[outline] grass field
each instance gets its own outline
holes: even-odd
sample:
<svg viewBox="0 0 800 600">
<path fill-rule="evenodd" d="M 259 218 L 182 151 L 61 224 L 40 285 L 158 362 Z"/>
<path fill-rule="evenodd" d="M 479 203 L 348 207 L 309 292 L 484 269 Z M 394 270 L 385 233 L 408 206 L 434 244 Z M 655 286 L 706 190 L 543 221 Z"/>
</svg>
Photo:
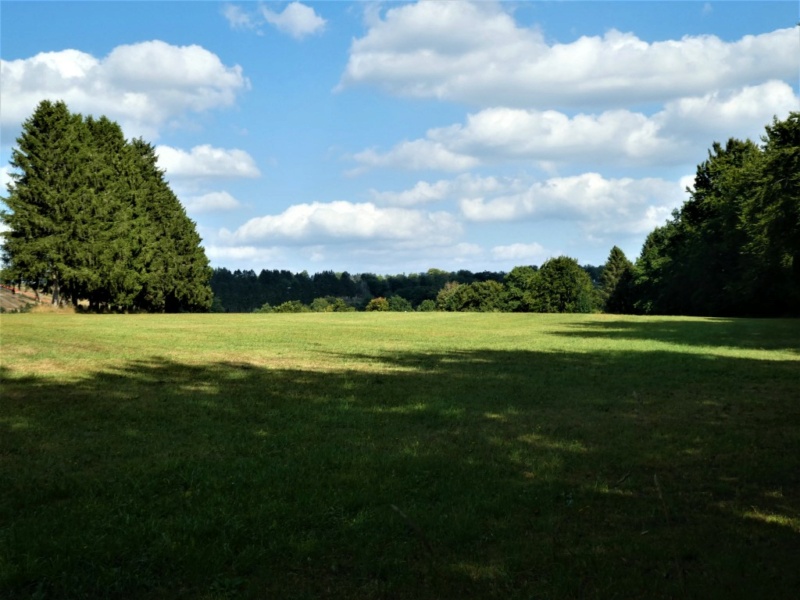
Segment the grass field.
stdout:
<svg viewBox="0 0 800 600">
<path fill-rule="evenodd" d="M 0 596 L 4 598 L 401 598 L 796 598 L 800 585 L 800 320 L 738 320 L 545 315 L 346 313 L 342 314 L 112 316 L 25 314 L 0 316 L 2 388 L 0 403 Z"/>
</svg>

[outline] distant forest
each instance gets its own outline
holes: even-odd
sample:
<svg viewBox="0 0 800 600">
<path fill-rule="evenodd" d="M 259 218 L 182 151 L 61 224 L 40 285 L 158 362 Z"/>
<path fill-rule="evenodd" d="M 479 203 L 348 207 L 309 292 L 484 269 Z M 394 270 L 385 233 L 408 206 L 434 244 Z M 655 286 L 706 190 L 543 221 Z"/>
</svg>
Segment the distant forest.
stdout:
<svg viewBox="0 0 800 600">
<path fill-rule="evenodd" d="M 417 274 L 388 276 L 326 272 L 311 275 L 277 271 L 233 271 L 217 268 L 210 279 L 215 301 L 212 310 L 236 312 L 281 312 L 357 310 L 422 310 L 532 312 L 581 312 L 604 311 L 613 313 L 724 316 L 800 316 L 800 113 L 794 112 L 785 120 L 774 119 L 759 143 L 730 139 L 726 144 L 714 143 L 705 162 L 699 164 L 688 200 L 672 214 L 672 218 L 649 234 L 637 259 L 632 263 L 617 246 L 613 247 L 604 266 L 579 265 L 575 259 L 563 256 L 547 260 L 541 267 L 523 266 L 504 272 L 447 272 L 436 269 Z"/>
<path fill-rule="evenodd" d="M 303 304 L 308 310 L 338 311 L 345 310 L 365 310 L 374 299 L 386 298 L 390 310 L 404 311 L 415 310 L 435 310 L 437 297 L 447 285 L 472 286 L 492 281 L 502 285 L 509 274 L 503 272 L 484 271 L 476 273 L 466 270 L 451 272 L 433 268 L 424 273 L 390 275 L 386 276 L 366 273 L 352 275 L 346 272 L 323 271 L 310 276 L 307 272 L 295 273 L 285 270 L 263 270 L 258 274 L 252 270 L 236 270 L 232 272 L 225 268 L 216 268 L 212 274 L 211 285 L 215 298 L 212 310 L 230 312 L 277 311 L 298 312 Z M 599 287 L 602 267 L 587 265 L 582 268 L 590 279 Z"/>
</svg>

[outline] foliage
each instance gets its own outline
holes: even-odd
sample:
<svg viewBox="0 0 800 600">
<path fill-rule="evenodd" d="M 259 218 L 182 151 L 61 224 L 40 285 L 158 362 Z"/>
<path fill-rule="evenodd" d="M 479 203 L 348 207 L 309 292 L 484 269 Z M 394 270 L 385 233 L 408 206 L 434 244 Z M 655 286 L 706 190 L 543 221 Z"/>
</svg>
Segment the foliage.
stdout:
<svg viewBox="0 0 800 600">
<path fill-rule="evenodd" d="M 532 312 L 534 309 L 534 300 L 533 293 L 535 288 L 536 276 L 538 268 L 533 266 L 518 266 L 511 270 L 506 276 L 504 281 L 507 292 L 507 309 L 512 312 Z"/>
<path fill-rule="evenodd" d="M 194 226 L 162 175 L 154 148 L 142 140 L 125 141 L 120 126 L 104 117 L 97 119 L 70 113 L 64 102 L 42 101 L 26 122 L 11 157 L 12 174 L 5 203 L 9 210 L 1 214 L 8 231 L 4 231 L 3 258 L 7 266 L 3 275 L 42 291 L 52 291 L 54 302 L 87 300 L 92 308 L 171 312 L 208 310 L 212 305 L 211 270 Z"/>
<path fill-rule="evenodd" d="M 428 299 L 424 299 L 420 304 L 417 309 L 420 312 L 431 312 L 436 310 L 436 304 L 434 300 Z"/>
<path fill-rule="evenodd" d="M 355 311 L 355 308 L 343 300 L 345 299 L 330 296 L 322 298 L 315 298 L 310 305 L 310 310 L 314 312 L 350 312 Z"/>
<path fill-rule="evenodd" d="M 278 313 L 299 313 L 310 312 L 310 308 L 301 302 L 296 300 L 285 302 L 273 308 L 271 312 Z"/>
<path fill-rule="evenodd" d="M 741 315 L 768 316 L 800 314 L 800 113 L 793 113 L 786 119 L 766 127 L 763 148 L 750 141 L 731 139 L 724 145 L 714 142 L 707 160 L 698 166 L 690 197 L 668 222 L 650 233 L 636 262 L 633 289 L 636 309 L 644 313 L 725 316 Z"/>
<path fill-rule="evenodd" d="M 456 295 L 459 289 L 463 284 L 453 281 L 448 281 L 437 294 L 436 301 L 436 306 L 437 310 L 446 311 L 455 311 L 459 310 L 458 299 Z"/>
<path fill-rule="evenodd" d="M 605 311 L 610 313 L 625 314 L 630 313 L 634 310 L 633 285 L 634 266 L 619 247 L 613 246 L 601 274 L 600 300 Z"/>
<path fill-rule="evenodd" d="M 385 276 L 368 273 L 352 275 L 327 271 L 310 276 L 305 272 L 296 274 L 285 270 L 262 270 L 259 274 L 252 270 L 239 270 L 231 271 L 225 268 L 216 268 L 212 274 L 211 285 L 215 295 L 228 312 L 251 312 L 266 303 L 276 305 L 289 300 L 299 300 L 305 304 L 309 304 L 319 297 L 338 297 L 349 305 L 363 309 L 373 297 L 400 297 L 408 301 L 413 309 L 426 300 L 435 301 L 438 293 L 448 280 L 466 284 L 476 282 L 495 281 L 502 282 L 505 274 L 493 272 L 473 273 L 465 270 L 449 273 L 439 269 L 430 269 L 426 272 Z"/>
<path fill-rule="evenodd" d="M 458 286 L 448 300 L 449 310 L 473 312 L 496 312 L 503 311 L 506 305 L 505 288 L 503 284 L 493 280 L 475 282 L 468 284 L 462 284 Z"/>
<path fill-rule="evenodd" d="M 409 312 L 414 310 L 411 303 L 400 295 L 395 295 L 388 298 L 389 310 L 395 312 Z"/>
<path fill-rule="evenodd" d="M 376 311 L 385 312 L 390 310 L 390 306 L 389 302 L 386 298 L 382 297 L 378 297 L 370 300 L 366 306 L 365 310 L 369 312 Z"/>
<path fill-rule="evenodd" d="M 584 313 L 591 312 L 593 308 L 592 303 L 594 289 L 590 277 L 574 258 L 562 256 L 545 261 L 533 279 L 532 306 L 536 312 L 561 313 Z"/>
</svg>

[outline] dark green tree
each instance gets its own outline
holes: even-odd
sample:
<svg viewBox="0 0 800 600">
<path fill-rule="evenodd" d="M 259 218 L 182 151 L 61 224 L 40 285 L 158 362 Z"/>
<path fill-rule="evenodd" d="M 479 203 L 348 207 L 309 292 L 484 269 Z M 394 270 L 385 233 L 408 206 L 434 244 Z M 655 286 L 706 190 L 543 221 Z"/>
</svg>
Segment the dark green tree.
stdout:
<svg viewBox="0 0 800 600">
<path fill-rule="evenodd" d="M 759 184 L 744 207 L 742 220 L 747 240 L 743 252 L 744 257 L 743 274 L 744 284 L 750 288 L 748 307 L 750 313 L 777 315 L 800 315 L 800 112 L 794 112 L 784 121 L 775 120 L 766 129 L 765 143 Z"/>
<path fill-rule="evenodd" d="M 410 301 L 403 297 L 399 295 L 393 295 L 388 299 L 389 305 L 389 310 L 395 312 L 409 312 L 413 311 L 413 307 Z"/>
<path fill-rule="evenodd" d="M 512 269 L 506 276 L 504 282 L 506 290 L 506 309 L 511 312 L 530 312 L 534 310 L 534 299 L 533 295 L 537 272 L 537 267 L 531 266 L 519 266 Z"/>
<path fill-rule="evenodd" d="M 436 301 L 436 309 L 443 311 L 456 311 L 460 310 L 459 298 L 457 295 L 459 288 L 465 285 L 454 281 L 447 281 L 437 294 Z"/>
<path fill-rule="evenodd" d="M 140 139 L 134 139 L 130 145 L 132 157 L 131 192 L 135 223 L 131 232 L 134 245 L 137 251 L 135 263 L 139 271 L 145 273 L 138 299 L 139 303 L 148 310 L 167 312 L 182 311 L 204 311 L 210 308 L 213 296 L 209 284 L 211 271 L 194 224 L 188 217 L 178 199 L 169 187 L 162 171 L 158 166 L 154 147 Z"/>
<path fill-rule="evenodd" d="M 159 170 L 154 148 L 140 139 L 127 143 L 119 126 L 105 118 L 93 119 L 71 114 L 63 102 L 42 101 L 24 125 L 10 162 L 15 169 L 5 202 L 9 209 L 1 214 L 8 230 L 4 233 L 3 256 L 11 276 L 38 289 L 51 288 L 55 299 L 86 300 L 95 308 L 160 311 L 208 310 L 211 306 L 210 269 L 196 229 Z"/>
<path fill-rule="evenodd" d="M 771 316 L 800 314 L 800 168 L 800 113 L 792 113 L 785 121 L 776 120 L 766 129 L 763 148 L 750 141 L 730 139 L 725 145 L 714 143 L 707 160 L 699 165 L 690 197 L 672 219 L 649 235 L 636 262 L 633 288 L 636 308 L 645 313 L 721 316 Z"/>
<path fill-rule="evenodd" d="M 23 130 L 12 153 L 10 164 L 17 171 L 12 171 L 8 193 L 4 201 L 9 210 L 3 211 L 2 218 L 8 230 L 4 233 L 3 253 L 9 275 L 30 285 L 35 289 L 52 291 L 54 303 L 71 294 L 70 285 L 75 285 L 76 274 L 72 260 L 75 254 L 75 234 L 82 235 L 81 213 L 91 201 L 86 179 L 85 147 L 81 129 L 81 117 L 70 113 L 65 103 L 43 101 L 23 126 Z"/>
<path fill-rule="evenodd" d="M 566 313 L 591 312 L 593 308 L 592 303 L 594 292 L 591 278 L 575 259 L 565 256 L 561 256 L 546 261 L 535 275 L 532 305 L 537 312 L 558 313 Z"/>
<path fill-rule="evenodd" d="M 600 298 L 603 303 L 604 311 L 612 313 L 629 313 L 633 311 L 632 283 L 633 279 L 633 264 L 627 258 L 622 250 L 615 245 L 611 250 L 608 258 L 602 270 L 601 276 Z"/>
</svg>

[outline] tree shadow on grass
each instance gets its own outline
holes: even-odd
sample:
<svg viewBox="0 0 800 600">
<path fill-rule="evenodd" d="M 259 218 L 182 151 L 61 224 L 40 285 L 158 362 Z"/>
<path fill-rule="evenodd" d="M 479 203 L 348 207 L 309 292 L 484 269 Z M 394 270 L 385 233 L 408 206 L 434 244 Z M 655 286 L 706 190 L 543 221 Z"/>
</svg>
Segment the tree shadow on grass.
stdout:
<svg viewBox="0 0 800 600">
<path fill-rule="evenodd" d="M 710 318 L 706 319 L 673 317 L 659 318 L 655 317 L 639 318 L 628 316 L 618 318 L 610 315 L 607 320 L 595 320 L 576 323 L 560 334 L 571 337 L 598 338 L 617 340 L 655 341 L 683 345 L 710 347 L 723 347 L 746 350 L 782 350 L 800 354 L 800 319 L 734 319 Z"/>
<path fill-rule="evenodd" d="M 43 377 L 18 378 L 4 370 L 0 425 L 0 591 L 4 597 L 249 598 L 460 598 L 757 597 L 789 598 L 800 585 L 797 545 L 800 532 L 800 407 L 797 390 L 800 364 L 655 352 L 560 353 L 473 351 L 436 354 L 356 356 L 370 369 L 323 372 L 262 368 L 245 363 L 183 364 L 152 358 L 66 385 Z"/>
</svg>

